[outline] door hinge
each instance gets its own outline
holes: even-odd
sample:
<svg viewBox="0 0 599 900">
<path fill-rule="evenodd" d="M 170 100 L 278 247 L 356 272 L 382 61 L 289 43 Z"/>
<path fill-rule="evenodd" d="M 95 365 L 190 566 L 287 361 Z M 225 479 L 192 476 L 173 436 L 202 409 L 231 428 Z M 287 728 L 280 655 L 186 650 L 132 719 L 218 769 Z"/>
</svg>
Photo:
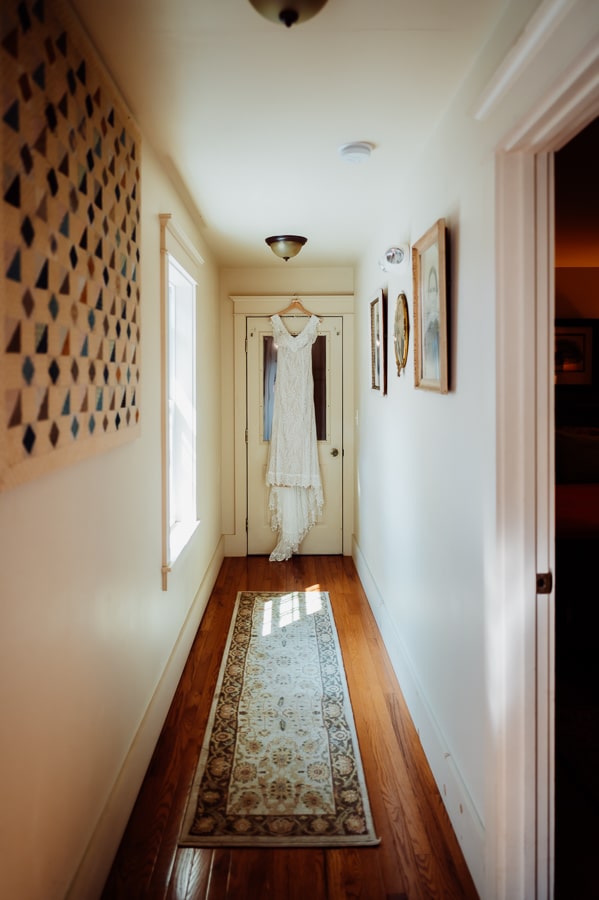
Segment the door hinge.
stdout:
<svg viewBox="0 0 599 900">
<path fill-rule="evenodd" d="M 248 532 L 248 528 L 249 524 L 248 519 L 246 516 L 245 527 L 246 533 Z"/>
<path fill-rule="evenodd" d="M 245 431 L 245 442 L 247 445 L 248 441 L 248 429 L 246 426 Z"/>
<path fill-rule="evenodd" d="M 247 356 L 248 348 L 248 340 L 246 336 L 245 341 L 245 352 Z"/>
<path fill-rule="evenodd" d="M 551 572 L 546 572 L 544 573 L 537 573 L 536 578 L 536 590 L 537 594 L 550 594 L 553 587 L 553 577 Z"/>
</svg>

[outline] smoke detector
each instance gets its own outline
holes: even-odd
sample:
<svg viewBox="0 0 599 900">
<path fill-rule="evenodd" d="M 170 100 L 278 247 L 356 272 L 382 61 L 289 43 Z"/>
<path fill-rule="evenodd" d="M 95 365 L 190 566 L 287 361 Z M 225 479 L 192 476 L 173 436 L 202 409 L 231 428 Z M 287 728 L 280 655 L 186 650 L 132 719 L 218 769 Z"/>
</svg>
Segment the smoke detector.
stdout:
<svg viewBox="0 0 599 900">
<path fill-rule="evenodd" d="M 369 158 L 374 147 L 374 145 L 368 142 L 358 141 L 345 144 L 339 147 L 338 152 L 341 158 L 346 161 L 352 163 L 361 163 L 365 161 Z"/>
</svg>

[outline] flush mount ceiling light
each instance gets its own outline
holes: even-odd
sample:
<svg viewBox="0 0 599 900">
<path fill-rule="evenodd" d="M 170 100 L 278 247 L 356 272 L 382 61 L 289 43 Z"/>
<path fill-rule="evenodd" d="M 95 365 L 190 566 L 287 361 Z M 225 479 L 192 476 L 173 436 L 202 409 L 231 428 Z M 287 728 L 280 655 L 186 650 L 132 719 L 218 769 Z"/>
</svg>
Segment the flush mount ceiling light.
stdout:
<svg viewBox="0 0 599 900">
<path fill-rule="evenodd" d="M 295 235 L 278 235 L 265 238 L 265 241 L 270 247 L 274 254 L 280 258 L 286 261 L 298 254 L 307 241 L 306 237 Z"/>
<path fill-rule="evenodd" d="M 338 152 L 341 158 L 345 161 L 352 163 L 360 163 L 365 161 L 370 157 L 373 147 L 372 143 L 361 141 L 358 141 L 345 144 L 339 147 Z"/>
<path fill-rule="evenodd" d="M 379 266 L 384 271 L 390 271 L 396 267 L 400 266 L 406 257 L 409 248 L 405 245 L 391 247 L 383 254 L 379 260 Z"/>
<path fill-rule="evenodd" d="M 265 18 L 272 22 L 285 24 L 289 28 L 294 24 L 303 22 L 311 18 L 322 9 L 327 0 L 250 0 L 251 5 Z"/>
</svg>

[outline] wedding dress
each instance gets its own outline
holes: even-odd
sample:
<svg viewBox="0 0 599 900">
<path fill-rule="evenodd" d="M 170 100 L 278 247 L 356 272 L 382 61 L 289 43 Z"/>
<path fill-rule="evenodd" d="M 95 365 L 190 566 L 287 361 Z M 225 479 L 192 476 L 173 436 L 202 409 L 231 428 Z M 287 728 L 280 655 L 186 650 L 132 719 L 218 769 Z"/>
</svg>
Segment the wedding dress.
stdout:
<svg viewBox="0 0 599 900">
<path fill-rule="evenodd" d="M 269 488 L 269 507 L 272 529 L 279 532 L 279 541 L 270 556 L 270 561 L 284 561 L 297 551 L 302 540 L 321 515 L 323 504 L 323 493 L 318 458 L 313 389 L 312 360 L 312 345 L 316 339 L 319 321 L 318 317 L 312 315 L 302 331 L 294 336 L 287 329 L 279 315 L 271 317 L 274 341 L 278 349 L 271 438 L 266 483 Z"/>
</svg>

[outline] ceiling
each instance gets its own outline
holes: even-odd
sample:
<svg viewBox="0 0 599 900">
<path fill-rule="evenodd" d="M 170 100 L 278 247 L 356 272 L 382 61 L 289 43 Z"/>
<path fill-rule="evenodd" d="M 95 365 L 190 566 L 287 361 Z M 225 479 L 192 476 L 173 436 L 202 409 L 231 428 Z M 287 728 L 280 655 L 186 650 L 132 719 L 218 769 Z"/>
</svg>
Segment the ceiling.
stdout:
<svg viewBox="0 0 599 900">
<path fill-rule="evenodd" d="M 401 193 L 412 164 L 464 78 L 506 4 L 506 0 L 332 0 L 312 19 L 289 29 L 263 19 L 246 0 L 70 0 L 144 134 L 190 206 L 201 215 L 204 237 L 220 266 L 318 266 L 354 264 L 368 240 L 372 225 L 382 215 L 389 215 L 389 242 L 403 242 L 409 238 L 408 224 L 401 220 Z M 264 242 L 265 236 L 281 233 L 304 234 L 309 240 L 299 256 L 286 264 L 277 259 Z M 337 154 L 340 144 L 364 140 L 375 146 L 369 160 L 361 164 L 344 163 Z"/>
</svg>

